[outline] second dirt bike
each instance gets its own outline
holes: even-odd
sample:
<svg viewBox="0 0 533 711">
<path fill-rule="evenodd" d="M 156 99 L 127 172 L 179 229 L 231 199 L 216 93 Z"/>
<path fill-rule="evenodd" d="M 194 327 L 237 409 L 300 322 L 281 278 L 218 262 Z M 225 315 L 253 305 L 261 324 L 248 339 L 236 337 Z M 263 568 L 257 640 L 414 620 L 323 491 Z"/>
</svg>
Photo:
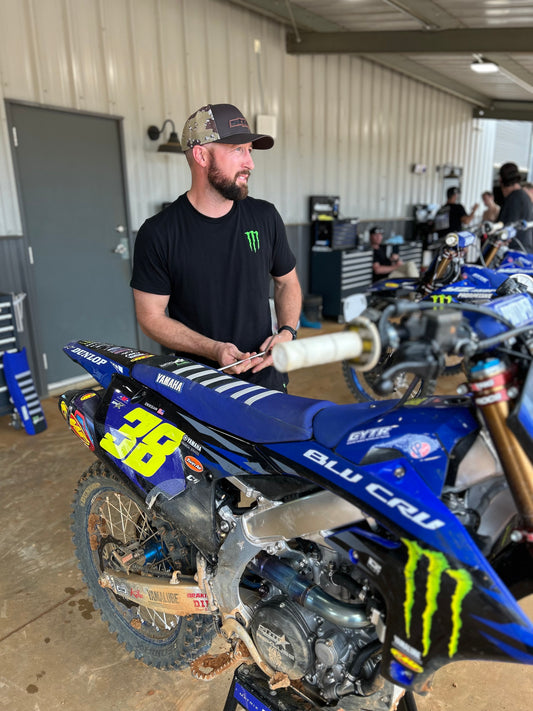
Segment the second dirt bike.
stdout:
<svg viewBox="0 0 533 711">
<path fill-rule="evenodd" d="M 438 304 L 461 302 L 483 303 L 499 295 L 528 289 L 529 280 L 524 286 L 519 283 L 522 277 L 518 267 L 497 270 L 483 265 L 465 263 L 465 255 L 469 247 L 475 244 L 477 239 L 473 233 L 465 231 L 458 233 L 451 233 L 442 240 L 440 248 L 426 272 L 418 279 L 383 279 L 373 284 L 367 294 L 370 317 L 386 303 L 397 298 L 431 301 Z M 360 402 L 371 402 L 383 399 L 376 387 L 382 371 L 396 363 L 395 348 L 388 348 L 382 354 L 379 362 L 372 369 L 361 372 L 348 360 L 343 361 L 342 370 L 345 381 L 354 398 Z M 404 396 L 414 399 L 430 395 L 435 391 L 436 381 L 423 372 L 416 375 L 405 369 L 397 371 L 394 383 L 394 394 L 399 397 Z M 461 358 L 450 356 L 442 374 L 447 377 L 461 373 Z M 517 230 L 510 225 L 506 230 L 500 230 L 491 237 L 495 246 Z M 499 247 L 494 251 L 485 250 L 489 263 Z"/>
</svg>

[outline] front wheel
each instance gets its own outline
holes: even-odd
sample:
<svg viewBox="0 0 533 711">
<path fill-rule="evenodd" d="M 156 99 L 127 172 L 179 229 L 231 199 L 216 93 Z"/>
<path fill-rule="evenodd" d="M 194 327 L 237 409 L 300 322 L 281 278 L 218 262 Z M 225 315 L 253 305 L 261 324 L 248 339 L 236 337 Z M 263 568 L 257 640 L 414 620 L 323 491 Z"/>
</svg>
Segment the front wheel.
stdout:
<svg viewBox="0 0 533 711">
<path fill-rule="evenodd" d="M 119 478 L 98 461 L 87 470 L 80 480 L 73 503 L 71 518 L 73 540 L 82 573 L 95 607 L 99 609 L 111 632 L 116 634 L 118 641 L 139 659 L 148 665 L 163 669 L 181 669 L 207 650 L 214 634 L 213 620 L 210 616 L 192 615 L 184 618 L 166 614 L 133 603 L 100 586 L 98 580 L 105 567 L 117 567 L 115 551 L 120 547 L 139 547 L 144 550 L 146 563 L 135 573 L 160 578 L 170 578 L 176 567 L 176 553 L 170 561 L 161 531 L 151 523 L 151 517 L 142 500 Z M 179 570 L 185 574 L 193 573 L 195 568 L 195 553 L 184 538 L 172 531 L 172 547 L 179 546 Z"/>
</svg>

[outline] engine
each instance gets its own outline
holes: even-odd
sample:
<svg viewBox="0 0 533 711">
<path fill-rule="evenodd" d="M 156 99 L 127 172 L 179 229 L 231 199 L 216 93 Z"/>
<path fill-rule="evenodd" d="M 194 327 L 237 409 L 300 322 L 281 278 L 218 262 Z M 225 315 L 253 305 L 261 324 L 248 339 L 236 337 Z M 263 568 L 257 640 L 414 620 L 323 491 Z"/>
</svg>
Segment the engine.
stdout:
<svg viewBox="0 0 533 711">
<path fill-rule="evenodd" d="M 385 682 L 379 675 L 379 651 L 381 647 L 375 628 L 368 618 L 368 593 L 363 584 L 358 584 L 346 568 L 341 569 L 329 555 L 329 551 L 324 555 L 309 557 L 303 555 L 296 565 L 294 559 L 284 560 L 263 555 L 257 557 L 251 570 L 261 579 L 259 591 L 260 600 L 254 605 L 250 631 L 256 647 L 264 661 L 274 670 L 284 673 L 292 680 L 301 679 L 306 688 L 319 691 L 321 698 L 331 702 L 353 693 L 365 696 L 375 693 Z"/>
</svg>

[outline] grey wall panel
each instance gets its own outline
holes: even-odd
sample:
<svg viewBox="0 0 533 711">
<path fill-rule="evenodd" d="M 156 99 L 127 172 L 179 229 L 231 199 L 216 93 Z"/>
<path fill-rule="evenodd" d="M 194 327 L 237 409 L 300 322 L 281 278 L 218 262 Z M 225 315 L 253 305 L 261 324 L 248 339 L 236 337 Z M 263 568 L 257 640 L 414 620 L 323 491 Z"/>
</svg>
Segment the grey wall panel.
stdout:
<svg viewBox="0 0 533 711">
<path fill-rule="evenodd" d="M 145 133 L 148 125 L 174 119 L 179 134 L 186 116 L 205 101 L 237 103 L 252 122 L 260 112 L 276 116 L 278 133 L 275 150 L 256 154 L 256 170 L 251 182 L 251 192 L 277 204 L 286 223 L 301 223 L 307 219 L 307 196 L 324 192 L 340 194 L 344 215 L 371 219 L 405 217 L 412 202 L 434 202 L 442 199 L 442 179 L 436 167 L 449 162 L 464 167 L 463 198 L 471 204 L 490 181 L 482 156 L 491 153 L 493 145 L 491 131 L 476 132 L 470 106 L 456 98 L 355 56 L 292 56 L 285 53 L 285 29 L 273 21 L 221 0 L 76 0 L 3 0 L 0 6 L 0 97 L 123 116 L 132 224 L 135 229 L 164 202 L 189 188 L 189 175 L 183 156 L 159 154 Z M 0 234 L 20 234 L 20 221 L 10 159 L 5 110 L 0 106 Z M 414 161 L 428 165 L 426 175 L 416 177 L 409 171 Z"/>
</svg>

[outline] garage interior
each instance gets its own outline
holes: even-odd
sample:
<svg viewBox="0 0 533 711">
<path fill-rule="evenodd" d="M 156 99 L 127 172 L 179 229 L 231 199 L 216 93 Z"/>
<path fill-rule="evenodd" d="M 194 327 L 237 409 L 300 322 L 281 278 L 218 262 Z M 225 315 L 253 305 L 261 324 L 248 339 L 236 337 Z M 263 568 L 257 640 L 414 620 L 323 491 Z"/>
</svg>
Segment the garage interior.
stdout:
<svg viewBox="0 0 533 711">
<path fill-rule="evenodd" d="M 164 672 L 143 666 L 120 647 L 91 605 L 70 541 L 69 518 L 72 495 L 80 475 L 94 459 L 69 432 L 57 409 L 57 394 L 82 378 L 60 351 L 65 341 L 88 337 L 156 351 L 136 325 L 128 283 L 135 233 L 144 220 L 189 187 L 184 156 L 157 151 L 168 130 L 156 142 L 147 135 L 148 127 L 171 119 L 179 130 L 189 112 L 207 101 L 231 101 L 253 120 L 275 127 L 276 148 L 256 165 L 250 194 L 275 202 L 285 222 L 305 294 L 311 292 L 312 233 L 308 202 L 313 195 L 340 195 L 342 219 L 356 220 L 361 235 L 377 221 L 391 233 L 414 234 L 413 206 L 443 202 L 450 174 L 460 181 L 464 203 L 472 206 L 494 182 L 497 122 L 505 122 L 505 147 L 531 180 L 531 123 L 533 119 L 533 4 L 527 0 L 451 0 L 445 4 L 428 0 L 286 0 L 115 0 L 111 4 L 98 0 L 3 0 L 0 6 L 0 85 L 2 126 L 0 144 L 0 292 L 21 303 L 16 348 L 25 348 L 49 428 L 33 437 L 12 426 L 6 391 L 0 391 L 0 452 L 2 465 L 3 559 L 0 604 L 0 707 L 22 711 L 126 709 L 222 709 L 232 679 L 229 672 L 208 683 L 195 682 L 188 671 Z M 420 711 L 528 710 L 533 682 L 533 668 L 471 662 L 451 665 L 438 673 L 431 696 L 417 701 Z M 290 393 L 342 403 L 354 402 L 337 364 L 293 373 Z M 344 328 L 333 313 L 321 323 L 321 333 Z M 495 73 L 476 73 L 470 65 L 490 63 L 498 67 Z M 439 382 L 439 392 L 454 392 L 459 380 Z M 300 337 L 317 335 L 314 329 L 301 328 Z M 533 612 L 530 598 L 523 603 L 530 618 Z"/>
</svg>

